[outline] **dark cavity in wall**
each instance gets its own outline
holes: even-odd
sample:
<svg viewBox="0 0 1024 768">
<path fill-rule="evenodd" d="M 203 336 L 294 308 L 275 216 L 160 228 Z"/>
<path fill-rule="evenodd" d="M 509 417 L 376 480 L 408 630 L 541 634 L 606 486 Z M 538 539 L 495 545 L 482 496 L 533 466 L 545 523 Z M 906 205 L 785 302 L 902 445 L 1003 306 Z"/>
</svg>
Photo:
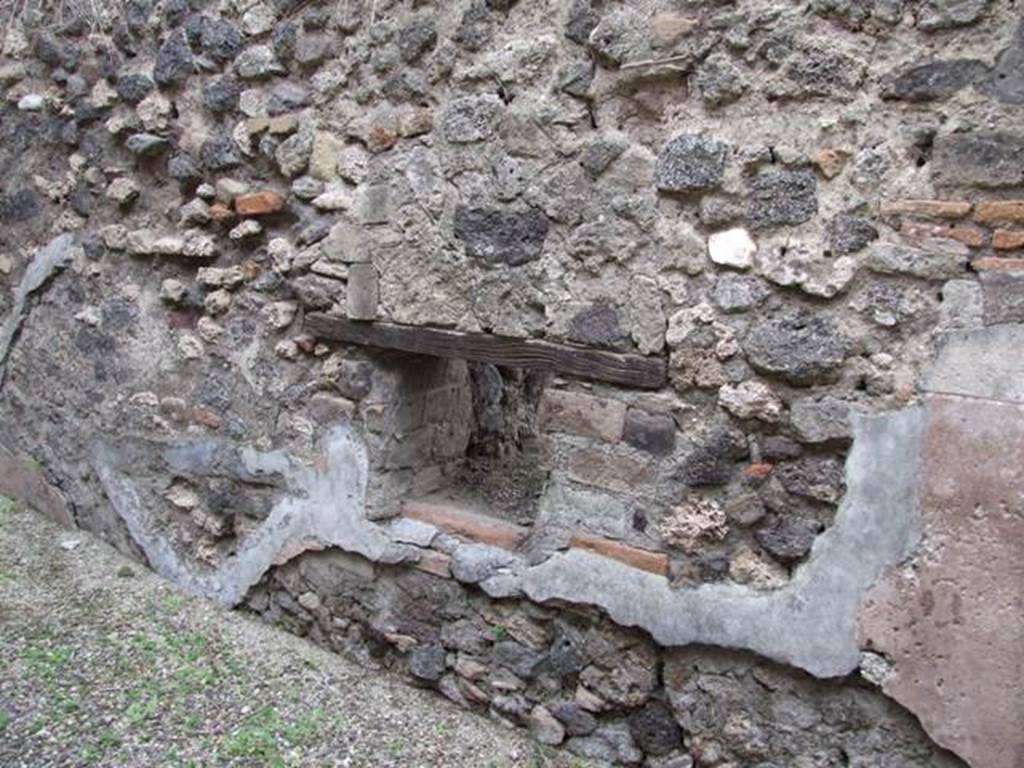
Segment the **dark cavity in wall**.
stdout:
<svg viewBox="0 0 1024 768">
<path fill-rule="evenodd" d="M 469 494 L 476 497 L 489 513 L 519 523 L 532 523 L 536 516 L 537 504 L 550 472 L 545 468 L 537 435 L 537 414 L 540 397 L 550 378 L 549 374 L 521 369 L 505 368 L 483 363 L 470 363 L 469 369 L 472 392 L 473 414 L 472 429 L 466 452 L 466 461 L 456 481 Z"/>
</svg>

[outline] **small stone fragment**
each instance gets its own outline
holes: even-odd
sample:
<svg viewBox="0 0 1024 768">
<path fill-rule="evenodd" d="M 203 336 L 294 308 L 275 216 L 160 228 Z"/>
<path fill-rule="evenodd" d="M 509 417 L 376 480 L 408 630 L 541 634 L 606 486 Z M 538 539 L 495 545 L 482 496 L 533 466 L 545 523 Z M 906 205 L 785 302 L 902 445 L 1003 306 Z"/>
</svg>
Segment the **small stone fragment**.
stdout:
<svg viewBox="0 0 1024 768">
<path fill-rule="evenodd" d="M 746 230 L 741 228 L 737 228 L 710 235 L 708 242 L 708 250 L 711 260 L 717 264 L 742 270 L 749 269 L 753 263 L 753 258 L 757 252 L 757 245 Z"/>
<path fill-rule="evenodd" d="M 276 192 L 268 190 L 247 194 L 242 194 L 234 198 L 234 209 L 240 216 L 260 216 L 267 215 L 281 211 L 284 206 L 284 198 Z"/>
</svg>

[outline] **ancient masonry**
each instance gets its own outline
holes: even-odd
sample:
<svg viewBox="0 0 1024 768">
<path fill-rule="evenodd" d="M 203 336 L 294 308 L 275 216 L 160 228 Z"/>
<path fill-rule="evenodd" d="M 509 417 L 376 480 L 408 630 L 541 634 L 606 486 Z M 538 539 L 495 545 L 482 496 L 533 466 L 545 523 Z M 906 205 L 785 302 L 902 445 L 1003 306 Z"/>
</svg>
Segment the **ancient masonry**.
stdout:
<svg viewBox="0 0 1024 768">
<path fill-rule="evenodd" d="M 0 489 L 67 525 L 90 529 L 184 587 L 382 667 L 599 764 L 664 768 L 1022 768 L 1024 760 L 1024 24 L 1014 0 L 26 0 L 0 8 Z"/>
</svg>

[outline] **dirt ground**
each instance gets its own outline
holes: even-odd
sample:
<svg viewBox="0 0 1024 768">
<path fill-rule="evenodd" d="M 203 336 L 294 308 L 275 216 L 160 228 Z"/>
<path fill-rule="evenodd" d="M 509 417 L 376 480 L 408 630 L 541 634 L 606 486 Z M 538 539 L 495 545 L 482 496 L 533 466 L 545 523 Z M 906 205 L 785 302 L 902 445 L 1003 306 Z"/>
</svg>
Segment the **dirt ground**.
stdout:
<svg viewBox="0 0 1024 768">
<path fill-rule="evenodd" d="M 570 768 L 587 763 L 537 746 L 522 734 L 456 707 L 433 692 L 412 688 L 394 676 L 372 671 L 246 616 L 191 597 L 83 531 L 65 531 L 0 497 L 0 765 L 6 768 L 64 766 L 170 767 L 203 766 L 410 766 Z"/>
</svg>

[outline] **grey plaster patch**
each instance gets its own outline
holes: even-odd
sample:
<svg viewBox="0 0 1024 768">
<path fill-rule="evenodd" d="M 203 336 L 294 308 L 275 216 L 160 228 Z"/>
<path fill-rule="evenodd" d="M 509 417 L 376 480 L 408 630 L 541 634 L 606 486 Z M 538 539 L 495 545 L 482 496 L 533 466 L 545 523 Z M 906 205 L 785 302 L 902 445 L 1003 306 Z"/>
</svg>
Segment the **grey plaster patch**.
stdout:
<svg viewBox="0 0 1024 768">
<path fill-rule="evenodd" d="M 1009 325 L 998 325 L 951 335 L 941 350 L 935 363 L 924 377 L 922 388 L 927 393 L 950 394 L 1024 404 L 1024 325 Z"/>
<path fill-rule="evenodd" d="M 66 266 L 72 257 L 74 239 L 71 234 L 65 233 L 53 239 L 34 256 L 19 284 L 15 290 L 13 307 L 0 329 L 0 387 L 4 382 L 5 363 L 16 335 L 25 317 L 25 309 L 29 296 L 43 286 L 52 275 Z"/>
<path fill-rule="evenodd" d="M 882 416 L 853 416 L 854 444 L 846 467 L 848 491 L 833 526 L 816 540 L 809 559 L 796 573 L 789 584 L 773 592 L 759 592 L 737 585 L 707 585 L 696 589 L 672 590 L 665 579 L 574 548 L 524 572 L 522 587 L 527 596 L 536 601 L 560 600 L 599 606 L 618 624 L 646 629 L 663 646 L 677 646 L 698 643 L 751 650 L 778 661 L 799 667 L 818 677 L 842 676 L 856 669 L 861 659 L 856 637 L 856 618 L 860 598 L 886 568 L 910 556 L 920 537 L 918 494 L 920 447 L 924 422 L 922 409 L 916 407 Z"/>
<path fill-rule="evenodd" d="M 91 461 L 111 502 L 126 525 L 132 537 L 157 572 L 190 591 L 230 606 L 236 605 L 271 566 L 277 554 L 287 544 L 309 538 L 355 553 L 375 562 L 395 563 L 417 558 L 414 549 L 393 543 L 383 529 L 364 518 L 368 463 L 365 445 L 348 425 L 334 426 L 324 439 L 325 466 L 322 470 L 306 465 L 283 451 L 264 452 L 215 440 L 195 440 L 165 446 L 161 457 L 175 470 L 200 474 L 227 471 L 248 482 L 262 481 L 283 486 L 284 492 L 266 520 L 243 541 L 236 554 L 225 559 L 216 569 L 202 571 L 187 561 L 161 532 L 157 512 L 148 507 L 135 481 L 127 472 L 135 458 L 130 443 L 98 440 L 92 446 Z"/>
</svg>

